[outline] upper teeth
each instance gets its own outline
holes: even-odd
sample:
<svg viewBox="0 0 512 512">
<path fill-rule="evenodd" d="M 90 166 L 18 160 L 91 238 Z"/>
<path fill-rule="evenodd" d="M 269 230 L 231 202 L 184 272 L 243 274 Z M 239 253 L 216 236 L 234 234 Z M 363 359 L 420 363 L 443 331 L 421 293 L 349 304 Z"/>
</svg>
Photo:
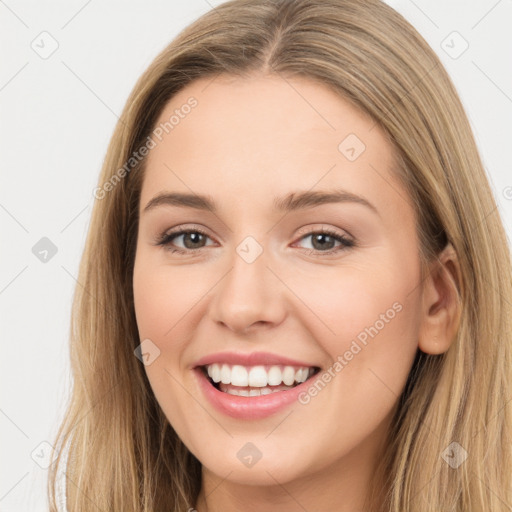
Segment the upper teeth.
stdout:
<svg viewBox="0 0 512 512">
<path fill-rule="evenodd" d="M 268 385 L 272 386 L 276 386 L 282 383 L 291 386 L 294 382 L 301 383 L 305 381 L 315 370 L 309 367 L 302 367 L 298 368 L 291 366 L 258 366 L 246 367 L 241 365 L 215 364 L 206 365 L 208 376 L 216 383 L 220 382 L 237 386 L 264 387 Z"/>
</svg>

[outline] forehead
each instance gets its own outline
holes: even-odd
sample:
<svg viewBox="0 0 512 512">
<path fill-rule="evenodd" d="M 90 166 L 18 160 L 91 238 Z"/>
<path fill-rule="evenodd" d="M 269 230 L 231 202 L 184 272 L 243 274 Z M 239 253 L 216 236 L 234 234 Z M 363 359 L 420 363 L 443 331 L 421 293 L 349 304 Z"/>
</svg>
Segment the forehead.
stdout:
<svg viewBox="0 0 512 512">
<path fill-rule="evenodd" d="M 397 194 L 398 184 L 393 176 L 394 150 L 383 133 L 371 118 L 326 86 L 302 77 L 286 78 L 275 76 L 260 76 L 248 78 L 220 76 L 201 79 L 191 83 L 172 98 L 164 108 L 154 128 L 152 137 L 156 145 L 148 155 L 141 199 L 141 207 L 155 194 L 167 190 L 203 193 L 218 197 L 221 202 L 248 200 L 247 191 L 260 206 L 293 189 L 342 188 L 372 198 L 374 203 L 403 202 L 404 193 Z"/>
</svg>

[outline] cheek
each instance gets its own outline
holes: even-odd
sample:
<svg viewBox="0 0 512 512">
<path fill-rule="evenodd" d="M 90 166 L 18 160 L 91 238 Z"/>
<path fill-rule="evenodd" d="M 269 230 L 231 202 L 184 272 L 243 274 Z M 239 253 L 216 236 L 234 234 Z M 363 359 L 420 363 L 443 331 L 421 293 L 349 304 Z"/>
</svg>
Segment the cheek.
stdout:
<svg viewBox="0 0 512 512">
<path fill-rule="evenodd" d="M 355 445 L 371 433 L 391 412 L 406 383 L 417 349 L 419 300 L 415 294 L 410 294 L 411 286 L 404 278 L 391 279 L 386 283 L 367 274 L 350 277 L 346 273 L 339 287 L 333 286 L 333 280 L 327 290 L 318 283 L 310 288 L 311 307 L 316 304 L 316 312 L 335 333 L 330 332 L 317 322 L 312 322 L 309 326 L 317 341 L 332 361 L 319 375 L 318 379 L 299 399 L 300 406 L 311 418 L 323 418 L 323 423 L 317 427 L 323 430 L 323 436 L 339 446 L 341 451 Z M 341 453 L 334 449 L 327 457 L 337 457 Z"/>
<path fill-rule="evenodd" d="M 135 264 L 133 282 L 135 313 L 140 341 L 147 344 L 149 350 L 153 355 L 152 362 L 144 367 L 152 388 L 158 401 L 164 408 L 167 414 L 172 416 L 178 402 L 168 398 L 181 396 L 178 383 L 175 379 L 180 373 L 180 359 L 189 337 L 185 330 L 187 314 L 193 303 L 197 301 L 198 292 L 187 279 L 185 272 L 160 265 L 156 265 L 149 259 L 145 261 L 141 258 Z"/>
<path fill-rule="evenodd" d="M 209 288 L 204 279 L 194 279 L 192 273 L 181 267 L 173 267 L 136 261 L 133 282 L 135 311 L 138 328 L 141 339 L 147 338 L 154 339 L 157 344 L 162 343 L 164 339 L 180 339 L 175 333 L 182 327 L 183 321 L 193 306 L 199 302 Z"/>
<path fill-rule="evenodd" d="M 197 285 L 197 280 L 192 278 L 183 268 L 154 264 L 149 258 L 145 261 L 141 258 L 135 263 L 133 281 L 135 311 L 140 340 L 148 339 L 158 347 L 159 355 L 148 365 L 144 367 L 146 373 L 155 397 L 173 426 L 180 430 L 180 436 L 185 442 L 189 442 L 189 432 L 194 431 L 194 426 L 205 420 L 201 413 L 189 405 L 190 396 L 182 391 L 180 360 L 190 335 L 189 325 L 191 308 L 208 289 Z M 188 410 L 187 415 L 182 412 Z"/>
<path fill-rule="evenodd" d="M 314 316 L 308 326 L 318 335 L 318 339 L 334 345 L 357 338 L 363 343 L 370 335 L 366 329 L 375 326 L 378 331 L 389 330 L 388 325 L 403 323 L 404 317 L 409 317 L 413 304 L 408 294 L 411 288 L 410 282 L 407 278 L 382 267 L 377 271 L 370 272 L 360 268 L 353 268 L 344 267 L 339 273 L 330 271 L 310 277 L 302 275 L 290 277 L 288 281 Z"/>
<path fill-rule="evenodd" d="M 375 387 L 388 388 L 394 396 L 400 393 L 406 380 L 417 350 L 420 306 L 419 297 L 411 291 L 414 276 L 401 272 L 399 267 L 392 269 L 381 267 L 379 272 L 364 272 L 355 268 L 343 270 L 343 277 L 337 280 L 332 275 L 321 279 L 307 280 L 296 278 L 294 285 L 307 300 L 308 307 L 314 314 L 307 326 L 330 359 L 332 373 L 341 386 L 360 390 L 353 395 L 363 396 L 365 388 L 370 395 Z"/>
</svg>

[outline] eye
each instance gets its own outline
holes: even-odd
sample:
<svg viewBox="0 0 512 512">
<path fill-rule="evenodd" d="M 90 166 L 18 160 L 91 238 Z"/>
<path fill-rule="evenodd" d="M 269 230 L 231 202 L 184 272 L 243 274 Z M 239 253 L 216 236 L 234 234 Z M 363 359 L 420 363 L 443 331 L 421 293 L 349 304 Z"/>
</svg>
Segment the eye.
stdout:
<svg viewBox="0 0 512 512">
<path fill-rule="evenodd" d="M 167 250 L 173 253 L 183 254 L 197 252 L 211 244 L 207 244 L 207 240 L 212 240 L 205 231 L 199 228 L 180 229 L 180 226 L 173 231 L 164 233 L 156 240 L 156 245 L 162 246 Z M 310 252 L 317 254 L 330 254 L 337 253 L 355 246 L 355 242 L 344 235 L 333 230 L 323 228 L 319 230 L 310 231 L 300 237 L 299 242 L 304 240 L 311 239 L 310 247 L 304 247 Z M 179 242 L 180 246 L 176 247 L 176 242 Z"/>
<path fill-rule="evenodd" d="M 316 253 L 330 254 L 339 252 L 355 246 L 355 242 L 340 233 L 323 227 L 321 230 L 311 231 L 300 238 L 300 242 L 309 238 L 311 239 L 310 246 L 305 248 Z"/>
<path fill-rule="evenodd" d="M 157 241 L 157 245 L 163 246 L 172 253 L 184 253 L 196 251 L 206 246 L 205 244 L 206 240 L 210 238 L 205 232 L 197 228 L 184 230 L 185 229 L 178 230 L 168 233 L 164 233 Z M 183 247 L 175 247 L 175 241 L 181 240 Z"/>
</svg>

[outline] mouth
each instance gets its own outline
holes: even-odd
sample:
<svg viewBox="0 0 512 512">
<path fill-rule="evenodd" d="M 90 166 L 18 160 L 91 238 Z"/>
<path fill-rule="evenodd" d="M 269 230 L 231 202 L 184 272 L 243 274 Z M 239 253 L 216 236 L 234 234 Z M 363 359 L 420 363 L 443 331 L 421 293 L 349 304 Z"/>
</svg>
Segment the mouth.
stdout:
<svg viewBox="0 0 512 512">
<path fill-rule="evenodd" d="M 314 377 L 320 371 L 319 367 L 294 366 L 288 365 L 262 365 L 252 366 L 234 365 L 226 363 L 214 363 L 197 367 L 206 379 L 216 390 L 230 395 L 246 397 L 256 397 L 290 390 L 300 385 Z"/>
</svg>

